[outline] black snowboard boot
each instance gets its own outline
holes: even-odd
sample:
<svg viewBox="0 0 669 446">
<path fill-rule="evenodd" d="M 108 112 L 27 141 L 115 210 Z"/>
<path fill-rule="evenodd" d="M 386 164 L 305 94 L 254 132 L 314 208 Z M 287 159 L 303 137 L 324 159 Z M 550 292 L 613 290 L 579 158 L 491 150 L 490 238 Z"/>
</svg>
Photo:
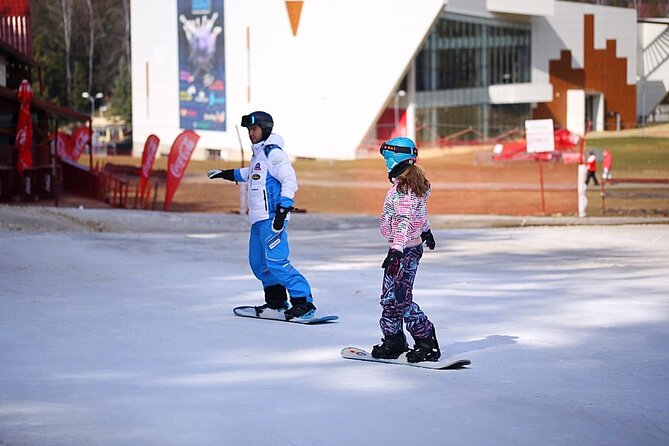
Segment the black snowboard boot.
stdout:
<svg viewBox="0 0 669 446">
<path fill-rule="evenodd" d="M 428 339 L 420 339 L 414 338 L 415 343 L 414 348 L 407 353 L 407 361 L 413 363 L 427 361 L 438 361 L 441 355 L 434 327 L 430 331 Z"/>
<path fill-rule="evenodd" d="M 313 315 L 316 309 L 312 302 L 307 302 L 307 298 L 290 298 L 291 306 L 290 308 L 284 311 L 284 312 L 287 321 L 294 318 L 302 318 L 307 319 L 314 316 Z"/>
<path fill-rule="evenodd" d="M 265 298 L 265 304 L 260 306 L 255 307 L 258 316 L 264 310 L 269 308 L 273 310 L 282 311 L 288 308 L 287 290 L 280 284 L 269 286 L 264 288 Z"/>
<path fill-rule="evenodd" d="M 409 349 L 404 332 L 401 332 L 396 334 L 387 336 L 382 339 L 382 344 L 374 345 L 371 353 L 373 358 L 391 359 L 395 359 L 405 352 Z"/>
</svg>

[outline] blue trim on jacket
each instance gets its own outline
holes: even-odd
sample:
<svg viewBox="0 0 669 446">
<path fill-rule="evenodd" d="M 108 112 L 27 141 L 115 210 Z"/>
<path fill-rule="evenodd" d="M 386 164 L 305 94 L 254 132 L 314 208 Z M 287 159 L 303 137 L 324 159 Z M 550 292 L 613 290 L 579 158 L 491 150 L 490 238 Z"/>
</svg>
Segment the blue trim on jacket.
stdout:
<svg viewBox="0 0 669 446">
<path fill-rule="evenodd" d="M 266 157 L 269 157 L 269 153 L 274 149 L 277 149 L 282 150 L 281 146 L 274 144 L 265 145 L 263 149 Z"/>
</svg>

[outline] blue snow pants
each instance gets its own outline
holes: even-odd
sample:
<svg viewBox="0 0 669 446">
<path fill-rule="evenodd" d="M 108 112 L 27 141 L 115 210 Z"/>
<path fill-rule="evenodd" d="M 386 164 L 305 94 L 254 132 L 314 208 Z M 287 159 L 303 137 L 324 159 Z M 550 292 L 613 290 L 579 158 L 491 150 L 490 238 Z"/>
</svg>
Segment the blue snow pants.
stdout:
<svg viewBox="0 0 669 446">
<path fill-rule="evenodd" d="M 254 222 L 251 227 L 249 243 L 249 264 L 254 274 L 262 283 L 264 288 L 279 284 L 286 288 L 291 298 L 306 298 L 308 302 L 312 302 L 311 288 L 305 277 L 290 264 L 289 257 L 290 251 L 287 234 L 288 222 L 286 222 L 283 230 L 279 234 L 271 230 L 272 219 Z"/>
<path fill-rule="evenodd" d="M 392 277 L 384 273 L 382 291 L 380 302 L 382 309 L 382 315 L 380 321 L 380 326 L 384 336 L 394 335 L 403 331 L 403 322 L 414 339 L 423 339 L 428 338 L 433 325 L 417 304 L 413 302 L 413 285 L 418 266 L 423 253 L 423 246 L 419 245 L 414 247 L 406 248 L 403 252 L 399 270 L 396 276 Z"/>
</svg>

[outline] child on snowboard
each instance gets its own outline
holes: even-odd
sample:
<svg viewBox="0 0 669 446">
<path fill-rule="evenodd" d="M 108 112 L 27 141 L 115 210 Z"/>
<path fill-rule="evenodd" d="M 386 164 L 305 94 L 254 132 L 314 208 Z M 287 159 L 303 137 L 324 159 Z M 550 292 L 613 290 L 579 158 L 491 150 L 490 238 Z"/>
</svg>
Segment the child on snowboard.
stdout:
<svg viewBox="0 0 669 446">
<path fill-rule="evenodd" d="M 374 346 L 371 353 L 374 358 L 395 359 L 405 352 L 408 362 L 436 361 L 441 357 L 434 326 L 413 300 L 412 289 L 419 262 L 423 253 L 423 242 L 432 251 L 435 247 L 435 241 L 428 224 L 427 199 L 431 191 L 431 186 L 422 169 L 415 165 L 418 150 L 411 138 L 395 137 L 381 145 L 380 152 L 385 160 L 389 179 L 392 184 L 386 195 L 380 220 L 380 229 L 383 236 L 388 240 L 389 249 L 382 266 L 384 270 L 381 300 L 382 311 L 380 325 L 383 336 L 382 343 Z M 414 349 L 409 349 L 403 329 L 404 323 L 415 342 Z"/>
<path fill-rule="evenodd" d="M 222 170 L 214 169 L 207 172 L 210 179 L 221 178 L 231 181 L 248 183 L 247 192 L 248 213 L 251 224 L 249 244 L 249 263 L 254 274 L 262 283 L 264 290 L 265 304 L 255 307 L 256 314 L 272 311 L 280 313 L 288 320 L 295 318 L 308 319 L 314 317 L 316 308 L 313 303 L 310 285 L 304 276 L 290 264 L 287 231 L 290 212 L 293 208 L 295 192 L 298 188 L 296 174 L 288 157 L 283 149 L 284 141 L 279 135 L 272 133 L 273 119 L 267 112 L 256 111 L 242 117 L 241 125 L 247 128 L 252 145 L 252 158 L 248 168 Z M 290 295 L 290 306 L 286 295 Z"/>
</svg>

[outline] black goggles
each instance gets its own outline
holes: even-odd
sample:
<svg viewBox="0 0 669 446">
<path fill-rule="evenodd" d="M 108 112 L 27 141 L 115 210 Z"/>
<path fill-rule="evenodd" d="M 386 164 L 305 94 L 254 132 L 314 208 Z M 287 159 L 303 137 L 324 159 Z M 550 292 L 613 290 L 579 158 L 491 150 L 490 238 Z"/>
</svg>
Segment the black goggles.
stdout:
<svg viewBox="0 0 669 446">
<path fill-rule="evenodd" d="M 243 115 L 241 121 L 242 128 L 243 127 L 249 128 L 253 125 L 258 125 L 262 128 L 268 127 L 272 126 L 266 121 L 262 120 L 257 117 L 253 115 Z"/>
<path fill-rule="evenodd" d="M 382 156 L 384 151 L 390 151 L 396 153 L 415 154 L 415 149 L 410 147 L 405 147 L 389 145 L 385 143 L 383 143 L 380 148 L 380 152 Z"/>
</svg>

